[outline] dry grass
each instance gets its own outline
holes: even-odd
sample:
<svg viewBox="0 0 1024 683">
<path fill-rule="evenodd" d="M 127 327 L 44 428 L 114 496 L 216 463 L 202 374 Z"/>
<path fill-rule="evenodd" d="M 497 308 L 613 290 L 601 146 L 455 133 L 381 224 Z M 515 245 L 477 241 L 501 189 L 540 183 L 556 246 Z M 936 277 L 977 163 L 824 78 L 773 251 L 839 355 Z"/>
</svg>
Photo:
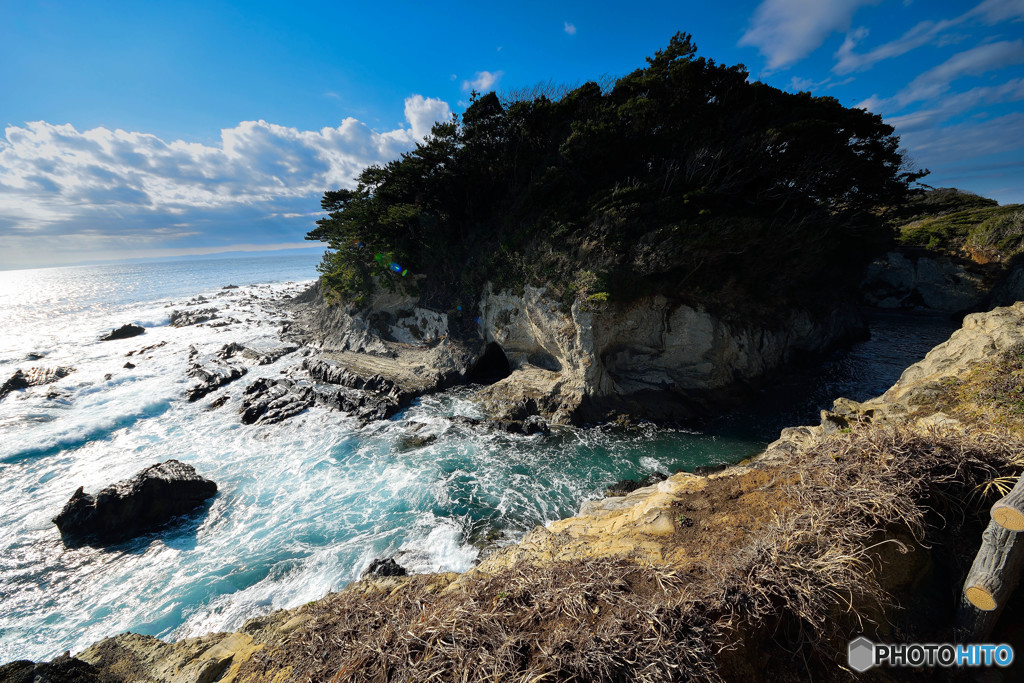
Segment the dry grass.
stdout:
<svg viewBox="0 0 1024 683">
<path fill-rule="evenodd" d="M 313 620 L 252 660 L 248 673 L 268 675 L 290 666 L 294 679 L 310 681 L 677 681 L 747 677 L 842 678 L 846 641 L 894 606 L 880 550 L 891 545 L 908 550 L 898 537 L 923 549 L 944 521 L 981 509 L 980 486 L 1010 472 L 1024 450 L 1022 442 L 989 433 L 963 435 L 914 432 L 900 428 L 860 425 L 848 433 L 826 439 L 785 463 L 771 465 L 773 480 L 764 487 L 784 491 L 786 503 L 769 518 L 750 517 L 751 533 L 734 547 L 726 548 L 708 565 L 687 567 L 685 575 L 678 567 L 638 563 L 628 558 L 594 559 L 544 564 L 522 563 L 494 574 L 474 573 L 452 583 L 451 577 L 421 576 L 390 583 L 360 584 L 313 606 Z"/>
</svg>

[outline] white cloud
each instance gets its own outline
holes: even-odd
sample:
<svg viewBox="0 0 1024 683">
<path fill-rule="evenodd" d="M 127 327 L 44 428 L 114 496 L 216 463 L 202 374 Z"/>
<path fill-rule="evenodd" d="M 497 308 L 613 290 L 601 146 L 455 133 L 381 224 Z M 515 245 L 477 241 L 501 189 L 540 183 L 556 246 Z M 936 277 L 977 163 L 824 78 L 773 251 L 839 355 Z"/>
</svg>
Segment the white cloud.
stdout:
<svg viewBox="0 0 1024 683">
<path fill-rule="evenodd" d="M 462 86 L 463 90 L 468 90 L 473 89 L 482 93 L 492 90 L 494 85 L 499 81 L 503 74 L 503 71 L 489 72 L 491 71 L 480 71 L 475 73 L 474 79 L 464 81 Z"/>
<path fill-rule="evenodd" d="M 979 20 L 989 25 L 1010 20 L 1017 21 L 1024 19 L 1024 0 L 985 0 L 970 10 L 952 19 L 935 22 L 929 21 L 920 22 L 899 38 L 879 46 L 865 53 L 857 53 L 854 48 L 868 34 L 866 29 L 860 28 L 849 34 L 836 54 L 837 61 L 832 70 L 839 74 L 844 74 L 868 69 L 880 61 L 902 55 L 912 50 L 933 42 L 940 45 L 959 41 L 963 37 L 952 37 L 942 35 L 949 29 L 969 21 Z"/>
<path fill-rule="evenodd" d="M 739 41 L 739 45 L 757 47 L 767 60 L 767 69 L 774 70 L 787 67 L 805 57 L 819 47 L 830 34 L 849 30 L 853 14 L 862 6 L 878 4 L 878 0 L 763 0 L 756 10 L 749 27 Z"/>
<path fill-rule="evenodd" d="M 80 131 L 70 124 L 56 125 L 41 121 L 6 127 L 0 143 L 0 253 L 22 239 L 77 237 L 80 249 L 108 237 L 158 245 L 197 236 L 208 242 L 240 241 L 230 230 L 245 231 L 256 221 L 276 214 L 277 223 L 264 230 L 290 233 L 276 237 L 299 238 L 310 226 L 309 209 L 316 207 L 316 196 L 330 188 L 354 186 L 354 178 L 367 165 L 389 161 L 411 148 L 428 133 L 434 121 L 450 119 L 450 107 L 441 100 L 414 95 L 405 101 L 405 114 L 410 127 L 378 132 L 352 117 L 337 126 L 308 131 L 261 121 L 247 121 L 221 131 L 219 144 L 203 144 L 178 140 L 166 141 L 154 135 L 101 127 Z"/>
<path fill-rule="evenodd" d="M 935 107 L 889 118 L 887 122 L 896 127 L 900 133 L 914 132 L 938 125 L 956 115 L 982 105 L 1024 100 L 1024 78 L 1016 78 L 997 86 L 979 86 L 963 92 L 942 97 Z"/>
<path fill-rule="evenodd" d="M 569 35 L 576 35 L 577 30 L 575 25 L 568 22 L 564 22 L 564 31 Z"/>
<path fill-rule="evenodd" d="M 877 62 L 904 54 L 933 40 L 943 31 L 959 22 L 959 19 L 939 22 L 924 21 L 919 23 L 898 39 L 884 44 L 864 53 L 855 52 L 855 46 L 869 34 L 866 28 L 859 28 L 849 34 L 835 54 L 837 61 L 832 70 L 840 75 L 868 69 Z"/>
<path fill-rule="evenodd" d="M 878 97 L 876 93 L 869 97 L 854 106 L 854 108 L 862 109 L 874 113 L 881 113 L 889 101 L 885 98 Z"/>
<path fill-rule="evenodd" d="M 932 167 L 949 167 L 962 161 L 1015 150 L 1024 147 L 1024 113 L 1016 112 L 980 122 L 971 121 L 951 126 L 930 128 L 901 135 L 901 143 L 914 154 L 920 163 Z"/>
<path fill-rule="evenodd" d="M 426 137 L 430 132 L 432 127 L 435 122 L 447 121 L 451 119 L 452 112 L 448 104 L 440 99 L 432 98 L 425 98 L 419 94 L 406 98 L 404 111 L 405 117 L 411 125 L 413 137 L 418 140 Z"/>
<path fill-rule="evenodd" d="M 934 99 L 948 91 L 952 82 L 963 76 L 978 75 L 1012 65 L 1024 63 L 1024 39 L 1015 41 L 1003 41 L 981 45 L 972 49 L 955 54 L 946 61 L 919 75 L 895 96 L 896 101 L 902 106 L 918 101 Z"/>
<path fill-rule="evenodd" d="M 1019 21 L 1024 20 L 1024 0 L 985 0 L 969 12 L 969 16 L 978 16 L 988 23 L 993 24 L 1004 21 Z"/>
</svg>

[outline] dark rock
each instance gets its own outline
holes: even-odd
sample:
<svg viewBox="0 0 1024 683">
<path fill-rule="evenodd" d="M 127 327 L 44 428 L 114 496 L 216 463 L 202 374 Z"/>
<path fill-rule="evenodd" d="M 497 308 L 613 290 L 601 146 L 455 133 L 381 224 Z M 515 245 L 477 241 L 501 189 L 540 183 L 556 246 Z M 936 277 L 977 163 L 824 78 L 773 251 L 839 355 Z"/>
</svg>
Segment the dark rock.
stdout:
<svg viewBox="0 0 1024 683">
<path fill-rule="evenodd" d="M 125 369 L 130 369 L 128 370 L 134 369 L 138 366 L 130 362 L 126 362 L 123 367 Z"/>
<path fill-rule="evenodd" d="M 635 480 L 629 479 L 623 479 L 615 484 L 611 485 L 606 489 L 605 494 L 608 497 L 623 496 L 635 490 L 640 487 L 639 483 Z"/>
<path fill-rule="evenodd" d="M 667 474 L 660 472 L 654 472 L 639 481 L 639 488 L 652 486 L 665 480 L 669 477 Z"/>
<path fill-rule="evenodd" d="M 407 570 L 400 565 L 392 558 L 378 559 L 373 560 L 368 568 L 363 573 L 361 578 L 380 577 L 399 577 L 408 575 Z"/>
<path fill-rule="evenodd" d="M 53 520 L 65 541 L 93 538 L 104 543 L 114 542 L 136 536 L 177 516 L 192 511 L 216 493 L 217 484 L 197 474 L 193 467 L 173 459 L 146 468 L 131 478 L 106 487 L 94 496 L 84 493 L 84 487 L 79 487 Z"/>
<path fill-rule="evenodd" d="M 232 342 L 225 345 L 216 354 L 222 359 L 228 359 L 233 357 L 243 351 L 245 347 L 236 342 Z"/>
<path fill-rule="evenodd" d="M 34 361 L 42 359 L 47 354 L 38 352 L 33 352 L 26 355 L 26 360 L 30 361 Z"/>
<path fill-rule="evenodd" d="M 112 373 L 108 373 L 104 375 L 104 379 L 105 381 L 109 381 L 112 379 L 113 375 Z"/>
<path fill-rule="evenodd" d="M 126 355 L 127 358 L 136 354 L 141 355 L 149 351 L 165 346 L 168 342 L 166 340 L 156 344 L 147 346 L 137 350 L 129 351 Z"/>
<path fill-rule="evenodd" d="M 302 366 L 314 380 L 335 386 L 331 387 L 317 386 L 317 402 L 333 409 L 352 414 L 364 421 L 387 419 L 395 414 L 415 396 L 415 392 L 407 390 L 395 382 L 378 374 L 365 376 L 354 373 L 338 364 L 325 359 L 314 357 L 305 357 Z"/>
<path fill-rule="evenodd" d="M 256 365 L 268 365 L 289 354 L 299 350 L 299 345 L 279 345 L 267 339 L 257 338 L 243 343 L 233 342 L 224 346 L 218 355 L 222 358 L 229 358 L 239 355 L 249 360 L 254 361 Z"/>
<path fill-rule="evenodd" d="M 35 663 L 27 660 L 21 660 L 9 663 L 0 667 L 0 683 L 98 683 L 106 680 L 94 666 L 86 662 L 70 656 L 70 651 L 48 662 Z"/>
<path fill-rule="evenodd" d="M 170 318 L 170 326 L 179 328 L 206 322 L 218 318 L 216 308 L 204 308 L 206 309 L 186 310 L 182 311 L 176 310 L 172 311 Z"/>
<path fill-rule="evenodd" d="M 229 400 L 229 395 L 225 394 L 215 399 L 210 403 L 209 408 L 210 410 L 216 409 L 222 406 Z"/>
<path fill-rule="evenodd" d="M 314 404 L 315 396 L 311 386 L 283 378 L 274 379 L 268 378 L 258 378 L 244 390 L 242 399 L 241 420 L 244 424 L 274 424 L 302 412 Z"/>
<path fill-rule="evenodd" d="M 315 391 L 315 398 L 317 403 L 328 408 L 353 415 L 364 422 L 387 419 L 401 410 L 402 406 L 393 396 L 380 394 L 370 391 L 353 390 L 346 387 L 328 387 L 321 385 L 317 385 Z"/>
<path fill-rule="evenodd" d="M 728 465 L 722 464 L 707 466 L 699 466 L 695 468 L 694 473 L 699 476 L 705 476 L 725 470 Z"/>
<path fill-rule="evenodd" d="M 191 403 L 198 400 L 221 387 L 244 376 L 247 372 L 247 368 L 226 362 L 220 355 L 213 355 L 201 357 L 195 349 L 190 347 L 190 366 L 187 374 L 199 380 L 186 391 L 186 396 Z M 219 353 L 224 353 L 225 346 Z"/>
<path fill-rule="evenodd" d="M 32 368 L 26 372 L 19 369 L 0 387 L 0 400 L 12 391 L 25 389 L 29 387 L 49 384 L 65 377 L 76 369 L 64 366 L 53 368 Z"/>
<path fill-rule="evenodd" d="M 129 338 L 143 334 L 145 332 L 145 328 L 132 324 L 126 324 L 121 327 L 113 330 L 112 332 L 100 338 L 100 341 L 108 341 Z"/>
<path fill-rule="evenodd" d="M 240 288 L 238 286 L 233 284 L 230 284 L 221 288 L 224 290 L 229 290 L 236 289 Z"/>
<path fill-rule="evenodd" d="M 538 415 L 532 415 L 523 420 L 523 433 L 527 435 L 540 434 L 546 436 L 550 435 L 550 429 L 546 421 Z"/>
<path fill-rule="evenodd" d="M 449 418 L 452 423 L 457 425 L 474 428 L 480 426 L 484 421 L 479 419 L 461 415 L 456 415 Z"/>
<path fill-rule="evenodd" d="M 653 472 L 639 481 L 631 479 L 623 479 L 607 488 L 605 494 L 608 497 L 623 496 L 642 487 L 652 486 L 668 478 L 667 474 L 659 472 Z"/>
<path fill-rule="evenodd" d="M 437 435 L 433 434 L 426 434 L 423 432 L 431 426 L 425 423 L 411 423 L 407 429 L 405 434 L 399 440 L 399 448 L 403 450 L 411 450 L 423 447 L 434 443 L 437 439 Z"/>
<path fill-rule="evenodd" d="M 0 388 L 0 400 L 12 391 L 27 389 L 29 385 L 25 375 L 19 368 Z"/>
</svg>

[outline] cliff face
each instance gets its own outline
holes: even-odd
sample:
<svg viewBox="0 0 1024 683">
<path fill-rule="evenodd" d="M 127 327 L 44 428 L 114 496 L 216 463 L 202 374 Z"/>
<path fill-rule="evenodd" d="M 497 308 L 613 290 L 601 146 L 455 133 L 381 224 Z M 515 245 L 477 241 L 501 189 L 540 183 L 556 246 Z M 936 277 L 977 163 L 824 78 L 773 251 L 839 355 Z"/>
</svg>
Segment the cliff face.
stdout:
<svg viewBox="0 0 1024 683">
<path fill-rule="evenodd" d="M 360 365 L 357 354 L 385 359 L 371 363 L 378 371 L 401 375 L 401 366 L 420 368 L 417 375 L 474 380 L 473 370 L 496 357 L 508 364 L 507 374 L 479 392 L 484 405 L 495 419 L 520 419 L 536 413 L 556 423 L 594 421 L 624 413 L 638 418 L 681 419 L 705 412 L 802 353 L 821 353 L 864 329 L 854 309 L 841 306 L 820 317 L 798 309 L 769 325 L 727 322 L 703 310 L 654 295 L 624 304 L 602 302 L 586 305 L 577 301 L 568 310 L 539 288 L 527 287 L 522 294 L 486 289 L 473 313 L 435 311 L 418 306 L 414 297 L 379 296 L 364 313 L 355 314 L 311 297 L 305 316 L 307 333 L 320 340 L 324 352 L 340 362 Z"/>
<path fill-rule="evenodd" d="M 1020 266 L 1020 260 L 981 262 L 918 248 L 906 248 L 899 251 L 891 251 L 871 262 L 865 270 L 860 286 L 862 299 L 865 304 L 887 309 L 914 308 L 946 313 L 959 313 L 1008 305 L 1024 298 L 1024 270 Z"/>
</svg>

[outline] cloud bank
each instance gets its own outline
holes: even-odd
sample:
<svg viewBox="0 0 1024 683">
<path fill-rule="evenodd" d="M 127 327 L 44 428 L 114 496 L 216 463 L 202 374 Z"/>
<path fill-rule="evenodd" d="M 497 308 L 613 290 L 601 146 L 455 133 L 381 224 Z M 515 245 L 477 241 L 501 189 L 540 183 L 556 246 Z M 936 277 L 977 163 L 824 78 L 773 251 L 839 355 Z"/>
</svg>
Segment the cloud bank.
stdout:
<svg viewBox="0 0 1024 683">
<path fill-rule="evenodd" d="M 853 14 L 862 6 L 878 4 L 878 0 L 765 0 L 757 8 L 747 30 L 739 41 L 739 46 L 756 46 L 766 59 L 768 70 L 776 70 L 785 68 L 799 61 L 821 46 L 828 36 L 836 32 L 844 32 L 850 29 Z"/>
<path fill-rule="evenodd" d="M 261 121 L 246 121 L 222 131 L 218 144 L 163 140 L 151 134 L 101 128 L 79 131 L 72 125 L 40 121 L 5 128 L 0 148 L 0 267 L 16 267 L 11 258 L 30 259 L 26 266 L 40 265 L 36 252 L 115 251 L 126 248 L 172 246 L 209 246 L 251 242 L 254 235 L 270 242 L 291 243 L 301 239 L 312 224 L 317 195 L 327 189 L 354 186 L 354 177 L 367 165 L 386 162 L 411 149 L 428 134 L 434 122 L 451 118 L 451 109 L 443 100 L 415 95 L 405 99 L 406 126 L 379 133 L 355 118 L 344 119 L 339 126 L 308 131 Z"/>
</svg>

